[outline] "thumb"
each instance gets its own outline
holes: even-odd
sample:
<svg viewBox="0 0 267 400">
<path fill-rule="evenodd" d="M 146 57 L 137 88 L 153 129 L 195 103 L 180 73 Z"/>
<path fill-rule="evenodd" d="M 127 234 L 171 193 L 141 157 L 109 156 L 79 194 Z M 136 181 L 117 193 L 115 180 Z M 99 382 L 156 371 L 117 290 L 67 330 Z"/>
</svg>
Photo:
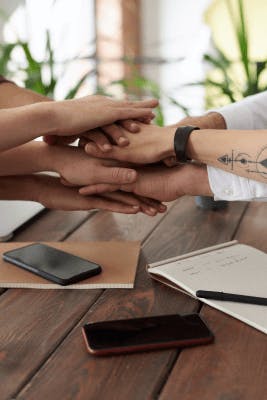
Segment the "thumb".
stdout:
<svg viewBox="0 0 267 400">
<path fill-rule="evenodd" d="M 98 176 L 96 177 L 97 183 L 102 183 L 117 184 L 121 185 L 135 182 L 137 178 L 137 172 L 133 169 L 126 168 L 120 167 L 106 167 L 102 166 L 104 167 L 98 169 Z"/>
</svg>

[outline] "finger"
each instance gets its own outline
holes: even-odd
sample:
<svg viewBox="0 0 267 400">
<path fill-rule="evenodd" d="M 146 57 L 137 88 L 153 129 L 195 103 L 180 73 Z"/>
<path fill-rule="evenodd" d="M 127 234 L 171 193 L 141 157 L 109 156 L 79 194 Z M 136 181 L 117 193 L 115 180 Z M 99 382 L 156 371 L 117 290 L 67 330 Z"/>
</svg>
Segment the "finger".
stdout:
<svg viewBox="0 0 267 400">
<path fill-rule="evenodd" d="M 92 196 L 94 197 L 89 197 L 92 208 L 101 209 L 103 209 L 109 211 L 127 214 L 136 214 L 140 210 L 139 206 L 133 205 L 128 205 L 102 196 L 100 197 L 96 197 Z"/>
<path fill-rule="evenodd" d="M 132 194 L 128 194 L 120 192 L 116 191 L 118 192 L 108 193 L 110 194 L 105 194 L 105 197 L 115 200 L 121 201 L 128 204 L 139 206 L 140 211 L 141 211 L 147 215 L 152 216 L 153 216 L 157 215 L 158 209 L 157 211 L 157 207 L 152 207 L 152 205 L 146 204 L 142 197 L 136 196 Z M 156 205 L 157 202 L 152 200 L 151 203 L 152 204 Z"/>
<path fill-rule="evenodd" d="M 46 135 L 44 136 L 43 137 L 43 141 L 48 144 L 50 145 L 54 145 L 56 142 L 57 137 L 53 135 Z"/>
<path fill-rule="evenodd" d="M 95 143 L 90 142 L 86 144 L 84 150 L 85 148 L 85 151 L 88 155 L 99 158 L 106 158 L 107 156 L 107 154 L 103 153 L 95 144 Z M 109 150 L 108 158 L 109 157 L 113 158 L 112 157 L 113 150 L 115 149 L 115 145 L 110 152 Z"/>
<path fill-rule="evenodd" d="M 150 109 L 142 108 L 125 108 L 121 107 L 123 108 L 118 109 L 117 115 L 119 120 L 132 119 L 147 118 L 151 118 L 152 120 L 155 116 L 155 115 Z"/>
<path fill-rule="evenodd" d="M 99 149 L 104 152 L 109 152 L 112 148 L 112 146 L 107 138 L 104 133 L 99 130 L 96 131 L 92 131 L 90 134 L 89 132 L 88 136 L 87 136 L 90 141 L 94 142 Z"/>
<path fill-rule="evenodd" d="M 173 167 L 179 165 L 179 163 L 176 158 L 177 157 L 168 157 L 170 158 L 165 158 L 167 159 L 163 160 L 164 164 L 168 167 Z"/>
<path fill-rule="evenodd" d="M 140 200 L 148 206 L 153 207 L 151 208 L 158 210 L 156 211 L 162 213 L 166 212 L 167 208 L 167 206 L 163 204 L 159 201 L 149 198 L 148 198 L 141 196 L 137 196 Z"/>
<path fill-rule="evenodd" d="M 111 124 L 102 127 L 103 132 L 110 137 L 113 141 L 113 142 L 122 147 L 127 146 L 129 143 L 129 139 L 125 137 L 123 131 L 119 125 L 115 124 Z"/>
<path fill-rule="evenodd" d="M 154 118 L 142 118 L 137 120 L 145 124 L 150 124 Z"/>
<path fill-rule="evenodd" d="M 128 131 L 132 133 L 138 133 L 140 130 L 140 126 L 135 121 L 131 120 L 124 120 L 119 122 L 122 127 Z"/>
<path fill-rule="evenodd" d="M 88 139 L 84 137 L 82 137 L 79 139 L 78 146 L 78 147 L 83 148 L 85 147 L 88 142 Z"/>
<path fill-rule="evenodd" d="M 120 186 L 121 185 L 107 184 L 103 183 L 105 184 L 96 184 L 83 187 L 79 189 L 79 193 L 82 195 L 90 195 L 101 194 L 106 192 L 107 193 L 119 190 Z"/>
<path fill-rule="evenodd" d="M 118 102 L 118 105 L 124 105 L 124 107 L 126 103 L 127 107 L 142 108 L 153 108 L 157 107 L 159 103 L 158 99 L 145 99 L 147 100 L 129 101 L 125 102 L 125 101 Z"/>
<path fill-rule="evenodd" d="M 74 142 L 78 139 L 78 135 L 66 136 L 47 135 L 43 137 L 44 142 L 45 142 L 50 145 L 68 145 Z"/>
<path fill-rule="evenodd" d="M 126 168 L 120 167 L 112 167 L 98 166 L 95 173 L 95 182 L 91 182 L 94 183 L 105 183 L 121 185 L 128 183 L 132 183 L 136 181 L 137 177 L 137 172 L 133 169 Z"/>
<path fill-rule="evenodd" d="M 117 192 L 109 193 L 105 193 L 104 192 L 103 197 L 110 199 L 115 200 L 124 204 L 125 204 L 138 207 L 140 211 L 141 202 L 137 197 L 131 194 L 123 193 L 124 192 L 115 191 Z"/>
</svg>

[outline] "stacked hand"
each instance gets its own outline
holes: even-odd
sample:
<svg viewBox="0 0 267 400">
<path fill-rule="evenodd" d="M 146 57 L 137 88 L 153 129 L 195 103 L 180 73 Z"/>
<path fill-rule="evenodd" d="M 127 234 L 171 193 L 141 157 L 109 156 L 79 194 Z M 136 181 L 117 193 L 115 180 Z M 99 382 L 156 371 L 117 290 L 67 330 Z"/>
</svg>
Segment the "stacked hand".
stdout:
<svg viewBox="0 0 267 400">
<path fill-rule="evenodd" d="M 149 124 L 154 116 L 152 109 L 158 104 L 157 100 L 149 100 L 136 102 L 118 101 L 102 96 L 88 96 L 80 99 L 55 102 L 29 91 L 18 88 L 14 85 L 2 85 L 12 91 L 12 104 L 6 107 L 2 104 L 0 112 L 0 176 L 6 176 L 0 186 L 0 198 L 17 199 L 30 199 L 39 201 L 50 208 L 81 209 L 101 208 L 119 212 L 134 213 L 141 211 L 153 216 L 158 212 L 164 212 L 166 207 L 159 202 L 173 200 L 179 196 L 193 191 L 188 182 L 201 182 L 197 179 L 202 175 L 202 182 L 207 183 L 206 169 L 193 165 L 168 169 L 163 163 L 160 167 L 153 164 L 164 160 L 166 165 L 173 165 L 174 154 L 173 143 L 175 127 L 160 128 Z M 54 171 L 60 175 L 60 179 L 51 177 L 27 175 L 45 171 Z M 44 134 L 44 141 L 51 146 L 30 142 L 35 138 Z M 78 138 L 80 148 L 67 146 Z M 6 179 L 17 179 L 16 185 L 8 184 Z M 208 193 L 210 189 L 207 184 L 201 188 Z"/>
</svg>

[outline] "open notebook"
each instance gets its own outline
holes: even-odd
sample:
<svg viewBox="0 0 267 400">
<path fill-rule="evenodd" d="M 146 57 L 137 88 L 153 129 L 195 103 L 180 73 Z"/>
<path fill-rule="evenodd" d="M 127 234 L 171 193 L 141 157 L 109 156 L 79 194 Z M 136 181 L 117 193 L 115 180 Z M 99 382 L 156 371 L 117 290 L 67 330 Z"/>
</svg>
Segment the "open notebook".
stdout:
<svg viewBox="0 0 267 400">
<path fill-rule="evenodd" d="M 148 265 L 148 271 L 151 277 L 164 283 L 195 298 L 197 290 L 221 291 L 231 293 L 261 297 L 267 297 L 267 254 L 264 253 L 252 247 L 234 241 L 203 249 L 177 257 Z M 267 334 L 267 306 L 203 299 L 201 301 L 242 321 Z"/>
<path fill-rule="evenodd" d="M 140 242 L 120 242 L 111 241 L 107 242 L 51 242 L 46 244 L 64 251 L 100 264 L 102 268 L 101 274 L 71 285 L 65 286 L 58 285 L 9 263 L 5 262 L 2 258 L 3 253 L 10 250 L 25 246 L 32 243 L 0 243 L 0 287 L 5 288 L 25 288 L 48 289 L 80 289 L 113 288 L 133 288 L 140 250 Z"/>
</svg>

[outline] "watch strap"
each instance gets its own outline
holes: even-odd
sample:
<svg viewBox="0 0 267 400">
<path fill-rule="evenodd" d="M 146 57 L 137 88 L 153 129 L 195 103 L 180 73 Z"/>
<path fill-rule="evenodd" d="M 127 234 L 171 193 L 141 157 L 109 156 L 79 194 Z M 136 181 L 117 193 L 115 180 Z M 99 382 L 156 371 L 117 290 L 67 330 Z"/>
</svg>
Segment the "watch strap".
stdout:
<svg viewBox="0 0 267 400">
<path fill-rule="evenodd" d="M 198 130 L 201 128 L 194 126 L 188 125 L 186 126 L 181 126 L 177 128 L 175 133 L 174 140 L 174 148 L 176 156 L 177 161 L 180 163 L 185 163 L 190 160 L 187 156 L 186 153 L 186 148 L 189 137 L 193 130 Z"/>
</svg>

